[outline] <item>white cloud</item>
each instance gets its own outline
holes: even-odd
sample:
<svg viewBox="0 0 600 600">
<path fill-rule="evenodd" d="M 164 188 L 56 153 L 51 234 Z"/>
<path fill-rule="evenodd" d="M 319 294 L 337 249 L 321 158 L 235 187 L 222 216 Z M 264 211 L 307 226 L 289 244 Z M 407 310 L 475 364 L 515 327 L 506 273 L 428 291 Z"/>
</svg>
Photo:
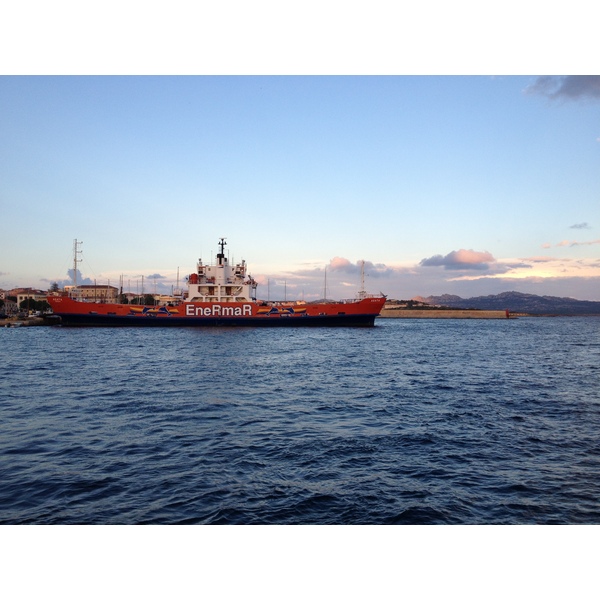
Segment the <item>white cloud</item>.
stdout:
<svg viewBox="0 0 600 600">
<path fill-rule="evenodd" d="M 480 252 L 472 250 L 459 249 L 461 250 L 451 252 L 445 256 L 437 255 L 421 260 L 420 266 L 429 267 L 442 267 L 449 270 L 488 270 L 495 261 L 494 257 L 488 251 Z"/>
</svg>

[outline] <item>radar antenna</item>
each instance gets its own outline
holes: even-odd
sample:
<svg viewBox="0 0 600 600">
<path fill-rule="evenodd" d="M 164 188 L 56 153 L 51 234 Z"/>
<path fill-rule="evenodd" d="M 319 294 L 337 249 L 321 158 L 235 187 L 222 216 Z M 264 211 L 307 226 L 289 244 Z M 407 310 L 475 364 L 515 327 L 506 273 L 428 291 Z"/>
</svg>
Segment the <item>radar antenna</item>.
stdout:
<svg viewBox="0 0 600 600">
<path fill-rule="evenodd" d="M 217 256 L 217 264 L 221 265 L 224 264 L 224 257 L 225 259 L 224 250 L 224 246 L 227 245 L 226 240 L 225 242 L 226 237 L 221 237 L 219 242 L 220 250 L 219 254 Z"/>
</svg>

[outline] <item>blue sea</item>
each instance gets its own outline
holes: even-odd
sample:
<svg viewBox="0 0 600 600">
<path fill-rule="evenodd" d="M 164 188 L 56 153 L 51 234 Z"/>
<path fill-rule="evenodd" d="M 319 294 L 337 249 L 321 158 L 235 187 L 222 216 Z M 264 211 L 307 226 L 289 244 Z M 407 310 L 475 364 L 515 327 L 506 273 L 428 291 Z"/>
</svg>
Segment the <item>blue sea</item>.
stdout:
<svg viewBox="0 0 600 600">
<path fill-rule="evenodd" d="M 385 525 L 600 524 L 600 318 L 584 318 L 524 318 L 505 320 L 428 320 L 378 319 L 373 329 L 73 329 L 61 327 L 0 328 L 0 524 L 298 524 Z"/>
</svg>

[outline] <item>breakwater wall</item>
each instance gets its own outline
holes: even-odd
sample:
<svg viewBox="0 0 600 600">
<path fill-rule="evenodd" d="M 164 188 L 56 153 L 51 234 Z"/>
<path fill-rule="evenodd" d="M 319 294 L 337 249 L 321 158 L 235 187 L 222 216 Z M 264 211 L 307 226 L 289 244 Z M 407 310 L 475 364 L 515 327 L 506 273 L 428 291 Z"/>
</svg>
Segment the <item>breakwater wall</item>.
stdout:
<svg viewBox="0 0 600 600">
<path fill-rule="evenodd" d="M 503 310 L 478 310 L 456 309 L 416 309 L 394 308 L 383 308 L 379 316 L 385 318 L 408 318 L 453 319 L 507 319 L 507 312 Z"/>
</svg>

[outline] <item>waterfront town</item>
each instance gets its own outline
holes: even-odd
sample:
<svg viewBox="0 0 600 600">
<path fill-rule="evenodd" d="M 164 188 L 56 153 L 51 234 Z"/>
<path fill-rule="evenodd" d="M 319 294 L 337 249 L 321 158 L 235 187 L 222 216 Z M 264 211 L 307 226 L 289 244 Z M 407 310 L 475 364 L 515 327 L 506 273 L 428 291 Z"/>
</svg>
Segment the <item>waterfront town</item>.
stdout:
<svg viewBox="0 0 600 600">
<path fill-rule="evenodd" d="M 0 289 L 0 319 L 15 318 L 39 317 L 50 312 L 50 306 L 47 301 L 48 295 L 58 295 L 65 292 L 74 298 L 91 302 L 100 302 L 105 303 L 116 302 L 127 304 L 165 305 L 176 301 L 176 297 L 158 294 L 145 294 L 121 293 L 117 287 L 109 285 L 91 285 L 65 286 L 63 291 L 54 282 L 47 291 L 33 288 L 15 288 L 8 290 Z"/>
</svg>

